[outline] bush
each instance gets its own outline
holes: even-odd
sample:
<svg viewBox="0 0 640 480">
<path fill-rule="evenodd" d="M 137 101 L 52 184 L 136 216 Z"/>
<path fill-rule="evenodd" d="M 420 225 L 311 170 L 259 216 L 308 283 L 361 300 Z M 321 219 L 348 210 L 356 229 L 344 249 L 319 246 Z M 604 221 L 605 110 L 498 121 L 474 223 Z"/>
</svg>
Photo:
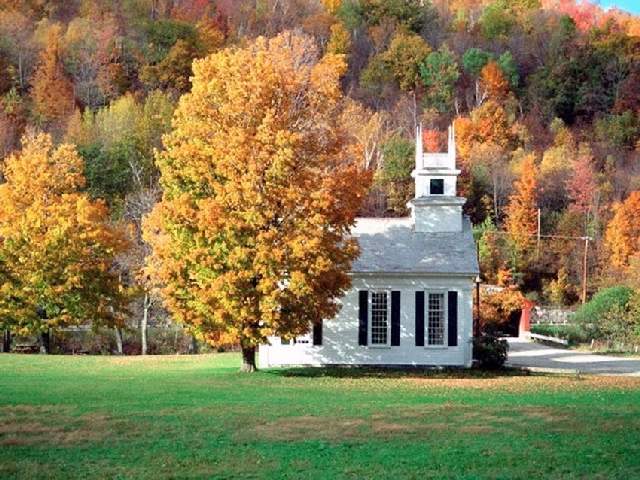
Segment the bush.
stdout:
<svg viewBox="0 0 640 480">
<path fill-rule="evenodd" d="M 474 339 L 474 347 L 473 352 L 475 360 L 479 361 L 481 367 L 489 369 L 498 369 L 503 367 L 507 359 L 508 347 L 507 341 L 491 333 L 486 333 Z"/>
<path fill-rule="evenodd" d="M 583 305 L 577 310 L 574 318 L 576 323 L 582 328 L 589 338 L 602 338 L 605 334 L 602 328 L 607 319 L 614 317 L 618 317 L 620 313 L 626 311 L 633 293 L 631 288 L 624 286 L 616 286 L 601 290 L 587 303 Z"/>
</svg>

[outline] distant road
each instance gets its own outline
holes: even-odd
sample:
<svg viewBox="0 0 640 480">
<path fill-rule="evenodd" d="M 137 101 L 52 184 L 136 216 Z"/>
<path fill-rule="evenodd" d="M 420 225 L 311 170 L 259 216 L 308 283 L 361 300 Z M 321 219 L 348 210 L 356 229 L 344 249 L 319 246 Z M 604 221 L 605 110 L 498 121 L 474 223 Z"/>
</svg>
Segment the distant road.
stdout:
<svg viewBox="0 0 640 480">
<path fill-rule="evenodd" d="M 627 375 L 640 376 L 640 357 L 620 357 L 595 354 L 560 348 L 555 348 L 521 339 L 509 338 L 508 341 L 510 346 L 508 364 L 515 367 L 526 367 L 534 370 L 538 369 L 561 372 L 566 371 L 575 371 L 586 374 L 609 375 Z"/>
</svg>

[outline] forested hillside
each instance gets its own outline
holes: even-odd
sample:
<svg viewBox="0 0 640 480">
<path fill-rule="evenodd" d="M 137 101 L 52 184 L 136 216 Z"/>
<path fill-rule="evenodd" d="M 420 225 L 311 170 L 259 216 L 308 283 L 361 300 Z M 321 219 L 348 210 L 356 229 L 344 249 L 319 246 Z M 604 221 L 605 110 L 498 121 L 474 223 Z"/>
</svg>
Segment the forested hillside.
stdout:
<svg viewBox="0 0 640 480">
<path fill-rule="evenodd" d="M 459 163 L 463 173 L 461 195 L 467 197 L 466 211 L 476 227 L 484 279 L 491 283 L 515 284 L 546 302 L 568 304 L 580 299 L 585 238 L 590 236 L 588 257 L 589 295 L 602 286 L 620 283 L 633 284 L 640 275 L 640 18 L 615 10 L 606 11 L 580 0 L 70 0 L 0 0 L 0 158 L 6 158 L 20 147 L 21 138 L 38 130 L 51 134 L 53 145 L 68 143 L 75 145 L 84 165 L 86 184 L 80 187 L 92 200 L 103 199 L 109 208 L 111 221 L 128 225 L 129 247 L 117 260 L 123 280 L 147 288 L 137 274 L 148 250 L 141 237 L 141 220 L 159 199 L 158 172 L 155 161 L 179 96 L 189 91 L 193 60 L 225 48 L 244 45 L 259 36 L 272 37 L 285 30 L 296 30 L 311 37 L 320 51 L 345 55 L 348 66 L 341 83 L 346 102 L 342 114 L 350 135 L 362 145 L 362 165 L 374 173 L 373 185 L 361 213 L 370 216 L 406 215 L 406 201 L 412 197 L 413 140 L 416 125 L 423 123 L 425 146 L 433 151 L 445 148 L 446 128 L 455 121 Z"/>
</svg>

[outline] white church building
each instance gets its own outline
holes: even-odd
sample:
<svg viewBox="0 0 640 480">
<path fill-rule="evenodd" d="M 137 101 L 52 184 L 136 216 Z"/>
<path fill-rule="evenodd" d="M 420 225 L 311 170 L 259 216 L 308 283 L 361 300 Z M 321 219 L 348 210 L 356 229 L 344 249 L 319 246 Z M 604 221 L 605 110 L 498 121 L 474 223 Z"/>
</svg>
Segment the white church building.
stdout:
<svg viewBox="0 0 640 480">
<path fill-rule="evenodd" d="M 474 241 L 469 219 L 463 216 L 462 209 L 465 199 L 457 196 L 456 183 L 461 170 L 457 170 L 454 128 L 449 128 L 448 153 L 424 153 L 421 131 L 419 127 L 416 134 L 415 197 L 409 203 L 412 215 L 407 218 L 359 218 L 351 233 L 360 244 L 360 254 L 352 267 L 352 287 L 341 299 L 341 309 L 337 316 L 316 325 L 308 335 L 288 341 L 273 336 L 259 351 L 260 367 L 304 365 L 359 365 L 470 366 L 472 361 L 472 310 L 474 282 L 479 272 Z"/>
</svg>

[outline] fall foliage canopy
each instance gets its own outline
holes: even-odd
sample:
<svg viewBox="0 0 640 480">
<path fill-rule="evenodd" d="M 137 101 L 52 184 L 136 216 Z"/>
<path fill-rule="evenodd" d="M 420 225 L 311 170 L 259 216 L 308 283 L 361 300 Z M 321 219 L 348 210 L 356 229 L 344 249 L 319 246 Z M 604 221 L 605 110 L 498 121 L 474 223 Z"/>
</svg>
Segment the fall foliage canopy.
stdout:
<svg viewBox="0 0 640 480">
<path fill-rule="evenodd" d="M 341 57 L 332 54 L 322 57 L 309 38 L 298 34 L 284 33 L 270 40 L 260 38 L 246 48 L 227 49 L 194 63 L 193 91 L 182 97 L 174 118 L 173 132 L 165 137 L 166 152 L 158 157 L 164 196 L 147 219 L 144 236 L 153 249 L 148 271 L 161 286 L 166 306 L 178 322 L 188 325 L 214 343 L 232 338 L 242 345 L 245 370 L 255 369 L 255 349 L 272 335 L 290 337 L 308 332 L 312 323 L 334 316 L 338 309 L 336 298 L 349 286 L 348 269 L 357 252 L 356 244 L 346 238 L 367 187 L 368 175 L 358 168 L 346 132 L 338 122 L 342 100 L 339 81 L 345 66 Z"/>
<path fill-rule="evenodd" d="M 62 145 L 54 149 L 50 135 L 38 134 L 23 139 L 23 150 L 7 158 L 3 174 L 7 181 L 0 186 L 0 259 L 4 260 L 5 278 L 0 299 L 0 322 L 9 323 L 15 331 L 26 334 L 91 321 L 110 325 L 121 323 L 125 297 L 113 269 L 114 257 L 127 247 L 122 231 L 110 225 L 105 203 L 91 201 L 86 194 L 80 192 L 85 182 L 81 160 L 72 145 Z"/>
<path fill-rule="evenodd" d="M 640 191 L 633 191 L 625 201 L 619 204 L 614 207 L 615 213 L 613 218 L 608 224 L 605 237 L 605 241 L 610 253 L 610 260 L 613 266 L 617 268 L 627 267 L 630 257 L 640 251 Z"/>
<path fill-rule="evenodd" d="M 537 227 L 537 178 L 538 174 L 534 155 L 529 155 L 524 158 L 522 166 L 520 178 L 514 183 L 514 192 L 511 196 L 506 210 L 507 216 L 507 221 L 505 226 L 511 240 L 520 251 L 524 251 L 531 244 L 532 236 L 536 233 Z"/>
<path fill-rule="evenodd" d="M 33 84 L 33 97 L 37 110 L 45 119 L 50 120 L 60 119 L 72 112 L 74 108 L 74 100 L 73 85 L 64 72 L 59 54 L 60 46 L 59 31 L 56 27 L 49 32 L 47 48 L 42 52 L 40 64 L 34 75 Z"/>
</svg>

